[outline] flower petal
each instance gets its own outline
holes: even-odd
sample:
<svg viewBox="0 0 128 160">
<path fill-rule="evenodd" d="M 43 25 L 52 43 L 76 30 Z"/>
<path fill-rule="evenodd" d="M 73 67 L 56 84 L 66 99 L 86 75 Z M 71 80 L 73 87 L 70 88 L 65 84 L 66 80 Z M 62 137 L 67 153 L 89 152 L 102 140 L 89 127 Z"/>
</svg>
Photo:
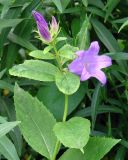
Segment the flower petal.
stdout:
<svg viewBox="0 0 128 160">
<path fill-rule="evenodd" d="M 81 75 L 83 68 L 83 66 L 80 60 L 81 59 L 76 58 L 78 59 L 76 59 L 71 63 L 68 65 L 68 67 L 70 71 L 70 72 L 74 73 L 78 75 Z"/>
<path fill-rule="evenodd" d="M 53 15 L 52 17 L 51 28 L 52 32 L 53 32 L 57 33 L 59 28 L 59 24 L 57 22 L 55 17 Z"/>
<path fill-rule="evenodd" d="M 41 23 L 37 22 L 37 25 L 40 33 L 42 37 L 45 41 L 51 41 L 51 36 L 49 30 L 44 27 Z"/>
<path fill-rule="evenodd" d="M 103 55 L 99 56 L 98 55 L 97 62 L 97 66 L 99 69 L 111 66 L 112 64 L 112 60 L 109 56 Z"/>
<path fill-rule="evenodd" d="M 88 50 L 88 54 L 93 55 L 97 55 L 98 54 L 100 49 L 99 45 L 97 41 L 93 41 L 95 42 L 92 42 Z"/>
<path fill-rule="evenodd" d="M 80 57 L 82 57 L 86 51 L 82 50 L 78 51 L 77 50 L 76 55 L 78 55 Z"/>
<path fill-rule="evenodd" d="M 84 81 L 90 78 L 91 76 L 87 71 L 85 67 L 84 66 L 80 79 L 82 81 Z"/>
<path fill-rule="evenodd" d="M 96 70 L 98 71 L 94 71 L 96 72 L 90 75 L 93 77 L 94 77 L 100 81 L 103 85 L 105 85 L 107 80 L 106 77 L 106 76 L 103 71 L 99 70 Z"/>
<path fill-rule="evenodd" d="M 36 19 L 36 24 L 37 22 L 42 24 L 44 28 L 48 29 L 48 25 L 42 14 L 41 14 L 38 12 L 34 10 L 33 12 L 32 10 L 32 16 L 33 14 L 35 21 Z"/>
</svg>

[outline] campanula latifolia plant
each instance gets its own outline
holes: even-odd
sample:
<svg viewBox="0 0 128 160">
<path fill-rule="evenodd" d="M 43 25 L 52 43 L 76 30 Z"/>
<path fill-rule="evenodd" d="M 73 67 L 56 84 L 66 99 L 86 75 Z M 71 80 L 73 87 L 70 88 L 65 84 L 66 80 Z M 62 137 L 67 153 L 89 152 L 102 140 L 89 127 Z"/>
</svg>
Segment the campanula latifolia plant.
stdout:
<svg viewBox="0 0 128 160">
<path fill-rule="evenodd" d="M 62 119 L 58 121 L 53 115 L 53 113 L 42 103 L 38 99 L 33 97 L 28 93 L 22 89 L 16 84 L 14 90 L 14 99 L 16 110 L 17 120 L 21 121 L 20 129 L 25 139 L 32 148 L 43 156 L 50 160 L 55 160 L 59 158 L 59 160 L 71 160 L 75 159 L 82 160 L 100 160 L 113 146 L 117 144 L 120 140 L 109 137 L 100 137 L 92 136 L 93 127 L 91 127 L 91 123 L 88 119 L 80 117 L 71 117 L 67 119 L 69 108 L 69 100 L 70 96 L 76 93 L 83 82 L 88 80 L 92 77 L 96 78 L 99 82 L 99 86 L 107 85 L 106 84 L 107 79 L 105 73 L 101 69 L 108 67 L 112 65 L 112 61 L 110 57 L 106 55 L 98 55 L 100 48 L 99 43 L 96 41 L 91 42 L 89 49 L 83 50 L 79 49 L 79 47 L 73 46 L 67 43 L 61 47 L 58 45 L 61 41 L 65 41 L 67 37 L 59 37 L 60 28 L 56 18 L 52 16 L 52 20 L 49 25 L 42 15 L 38 11 L 33 11 L 32 14 L 36 22 L 39 36 L 39 39 L 47 46 L 42 50 L 35 50 L 28 54 L 36 59 L 30 60 L 26 60 L 23 64 L 17 65 L 10 69 L 10 74 L 12 75 L 50 83 L 50 82 L 55 83 L 58 89 L 65 97 L 65 101 L 63 115 Z M 63 154 L 59 154 L 61 150 Z"/>
</svg>

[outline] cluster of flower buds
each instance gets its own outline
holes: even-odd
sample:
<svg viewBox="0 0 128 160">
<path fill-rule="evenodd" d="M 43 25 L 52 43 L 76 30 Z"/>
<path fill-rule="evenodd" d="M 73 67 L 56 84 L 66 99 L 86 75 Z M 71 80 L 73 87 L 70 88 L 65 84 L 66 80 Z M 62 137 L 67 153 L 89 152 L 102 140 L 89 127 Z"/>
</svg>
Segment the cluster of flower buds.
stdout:
<svg viewBox="0 0 128 160">
<path fill-rule="evenodd" d="M 37 24 L 38 29 L 39 33 L 40 36 L 43 41 L 43 42 L 48 43 L 52 42 L 57 35 L 59 31 L 59 24 L 57 22 L 55 17 L 53 16 L 52 15 L 52 20 L 50 25 L 50 29 L 46 21 L 43 16 L 43 15 L 36 11 L 33 11 L 32 13 Z"/>
</svg>

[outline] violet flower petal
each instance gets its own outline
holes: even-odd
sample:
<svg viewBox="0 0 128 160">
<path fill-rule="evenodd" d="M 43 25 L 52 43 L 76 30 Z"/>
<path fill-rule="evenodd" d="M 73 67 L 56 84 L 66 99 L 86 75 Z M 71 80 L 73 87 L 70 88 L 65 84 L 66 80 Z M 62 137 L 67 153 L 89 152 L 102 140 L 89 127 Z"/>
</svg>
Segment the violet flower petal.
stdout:
<svg viewBox="0 0 128 160">
<path fill-rule="evenodd" d="M 37 22 L 37 24 L 40 34 L 45 41 L 51 41 L 51 36 L 49 30 L 46 29 L 41 23 Z"/>
<path fill-rule="evenodd" d="M 71 63 L 70 63 L 68 67 L 71 72 L 77 74 L 77 75 L 81 75 L 83 68 L 83 66 L 80 60 L 78 59 L 75 60 Z"/>
<path fill-rule="evenodd" d="M 88 71 L 87 71 L 85 67 L 84 66 L 80 79 L 82 81 L 84 81 L 90 78 L 91 76 Z"/>
<path fill-rule="evenodd" d="M 100 55 L 102 56 L 98 56 L 96 63 L 97 63 L 97 68 L 101 69 L 104 68 L 108 67 L 112 65 L 112 61 L 110 57 L 105 55 Z"/>
<path fill-rule="evenodd" d="M 37 23 L 41 23 L 44 27 L 45 28 L 48 30 L 49 30 L 48 25 L 42 14 L 41 14 L 38 12 L 34 10 L 33 12 L 32 10 L 32 15 L 33 15 L 35 20 Z"/>
<path fill-rule="evenodd" d="M 56 33 L 58 32 L 59 26 L 57 22 L 55 17 L 53 16 L 52 16 L 51 29 L 53 31 Z"/>
<path fill-rule="evenodd" d="M 104 85 L 105 85 L 107 80 L 105 75 L 103 71 L 99 70 L 98 70 L 93 74 L 91 76 L 96 78 Z"/>
<path fill-rule="evenodd" d="M 99 45 L 97 41 L 93 41 L 90 46 L 88 50 L 88 54 L 95 55 L 97 55 L 99 53 L 99 49 L 100 49 Z"/>
<path fill-rule="evenodd" d="M 84 50 L 79 50 L 81 51 L 77 51 L 76 54 L 77 55 L 80 57 L 84 56 L 85 52 Z"/>
</svg>

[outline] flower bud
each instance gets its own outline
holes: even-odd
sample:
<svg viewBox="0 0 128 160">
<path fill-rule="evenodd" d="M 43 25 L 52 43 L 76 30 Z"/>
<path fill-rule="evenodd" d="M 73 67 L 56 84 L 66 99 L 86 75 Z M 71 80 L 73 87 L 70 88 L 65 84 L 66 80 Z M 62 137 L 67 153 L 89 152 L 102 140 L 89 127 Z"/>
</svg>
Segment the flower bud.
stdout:
<svg viewBox="0 0 128 160">
<path fill-rule="evenodd" d="M 51 35 L 49 31 L 48 25 L 45 19 L 44 18 L 39 12 L 33 11 L 32 13 L 37 24 L 38 29 L 41 37 L 42 37 L 44 41 L 49 42 L 50 42 L 52 38 L 51 39 Z"/>
<path fill-rule="evenodd" d="M 52 17 L 51 28 L 51 33 L 52 31 L 55 35 L 58 31 L 59 29 L 59 24 L 57 22 L 55 17 L 53 15 Z"/>
</svg>

